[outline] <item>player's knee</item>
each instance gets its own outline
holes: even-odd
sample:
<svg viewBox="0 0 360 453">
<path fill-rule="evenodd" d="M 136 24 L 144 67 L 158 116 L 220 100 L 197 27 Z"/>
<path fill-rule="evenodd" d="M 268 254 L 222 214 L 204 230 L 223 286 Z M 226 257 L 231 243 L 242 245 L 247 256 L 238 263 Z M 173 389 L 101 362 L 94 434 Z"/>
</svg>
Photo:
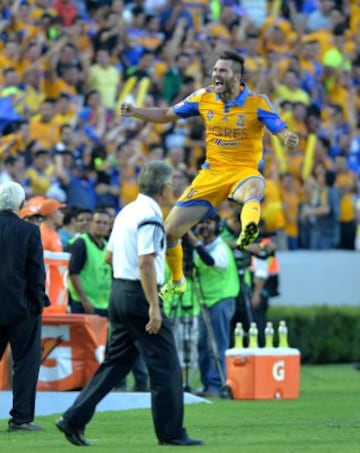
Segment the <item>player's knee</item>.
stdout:
<svg viewBox="0 0 360 453">
<path fill-rule="evenodd" d="M 263 197 L 264 196 L 263 191 L 261 188 L 253 186 L 254 187 L 249 187 L 248 190 L 245 191 L 244 196 L 243 203 L 245 203 L 249 201 L 261 201 Z"/>
<path fill-rule="evenodd" d="M 169 240 L 167 236 L 167 249 L 169 249 L 175 247 L 176 247 L 179 242 L 179 239 L 172 240 L 172 239 Z"/>
<path fill-rule="evenodd" d="M 264 195 L 264 181 L 260 178 L 250 178 L 243 186 L 235 195 L 235 199 L 240 202 L 245 203 L 251 200 L 255 201 L 256 200 L 261 201 Z"/>
<path fill-rule="evenodd" d="M 250 183 L 247 189 L 248 189 L 248 196 L 251 197 L 258 198 L 260 202 L 264 195 L 264 185 L 263 181 L 259 179 L 260 180 L 253 180 L 251 184 Z"/>
<path fill-rule="evenodd" d="M 254 201 L 260 203 L 262 198 L 260 197 L 255 196 L 253 197 L 248 197 L 244 198 L 243 202 L 242 203 L 243 205 L 250 202 L 250 201 Z"/>
</svg>

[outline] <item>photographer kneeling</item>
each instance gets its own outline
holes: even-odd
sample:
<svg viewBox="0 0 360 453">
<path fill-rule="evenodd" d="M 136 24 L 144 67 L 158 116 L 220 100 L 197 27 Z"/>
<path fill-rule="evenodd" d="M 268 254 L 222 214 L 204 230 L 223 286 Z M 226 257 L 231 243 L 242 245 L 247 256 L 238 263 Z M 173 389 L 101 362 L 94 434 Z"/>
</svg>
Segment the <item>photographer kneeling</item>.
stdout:
<svg viewBox="0 0 360 453">
<path fill-rule="evenodd" d="M 198 289 L 195 294 L 201 307 L 201 315 L 199 321 L 199 331 L 198 348 L 200 377 L 204 389 L 197 395 L 204 396 L 219 396 L 221 388 L 224 384 L 225 370 L 225 352 L 229 345 L 230 331 L 230 321 L 233 316 L 235 308 L 235 300 L 239 291 L 239 281 L 235 261 L 231 250 L 220 236 L 220 218 L 217 214 L 198 223 L 195 233 L 191 230 L 187 234 L 187 239 L 194 248 L 194 284 Z"/>
</svg>

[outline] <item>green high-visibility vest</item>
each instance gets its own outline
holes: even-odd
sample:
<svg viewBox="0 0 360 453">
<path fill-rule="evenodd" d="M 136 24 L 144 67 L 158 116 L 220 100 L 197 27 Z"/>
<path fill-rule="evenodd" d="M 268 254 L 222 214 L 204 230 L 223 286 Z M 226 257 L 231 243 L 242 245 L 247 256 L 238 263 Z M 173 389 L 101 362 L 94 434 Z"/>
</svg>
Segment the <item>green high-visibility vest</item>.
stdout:
<svg viewBox="0 0 360 453">
<path fill-rule="evenodd" d="M 217 247 L 225 247 L 228 257 L 228 265 L 225 269 L 221 269 L 206 265 L 196 253 L 195 258 L 196 274 L 201 290 L 201 294 L 203 301 L 198 302 L 202 302 L 209 307 L 222 300 L 230 298 L 235 298 L 239 293 L 239 280 L 235 260 L 232 252 L 230 248 L 220 236 L 211 244 L 210 251 L 208 247 L 207 249 L 211 254 L 211 249 Z"/>
<path fill-rule="evenodd" d="M 84 266 L 79 275 L 79 277 L 85 293 L 87 297 L 94 307 L 98 309 L 107 309 L 108 307 L 112 278 L 112 273 L 111 266 L 105 262 L 106 247 L 107 241 L 103 241 L 104 246 L 102 250 L 94 243 L 87 233 L 82 233 L 77 239 L 82 238 L 85 243 L 87 257 Z M 73 285 L 70 279 L 68 279 L 68 288 L 70 296 L 72 300 L 80 302 L 80 298 Z"/>
</svg>

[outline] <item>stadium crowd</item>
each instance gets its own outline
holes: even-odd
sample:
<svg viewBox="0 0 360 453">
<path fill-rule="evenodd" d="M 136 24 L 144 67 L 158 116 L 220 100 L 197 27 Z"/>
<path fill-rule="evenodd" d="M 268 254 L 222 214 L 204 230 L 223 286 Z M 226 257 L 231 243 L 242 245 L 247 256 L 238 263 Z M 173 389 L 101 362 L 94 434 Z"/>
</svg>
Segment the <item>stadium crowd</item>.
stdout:
<svg viewBox="0 0 360 453">
<path fill-rule="evenodd" d="M 166 106 L 179 102 L 197 89 L 209 84 L 215 55 L 225 49 L 235 49 L 245 57 L 245 80 L 251 90 L 266 93 L 290 128 L 301 137 L 297 150 L 286 151 L 277 139 L 268 134 L 264 138 L 265 151 L 262 167 L 267 182 L 262 211 L 266 229 L 275 232 L 279 249 L 324 248 L 360 249 L 360 2 L 356 0 L 132 0 L 3 0 L 0 5 L 0 182 L 13 180 L 25 186 L 28 198 L 41 195 L 55 199 L 70 206 L 92 211 L 99 206 L 119 210 L 138 195 L 137 176 L 144 163 L 152 159 L 166 159 L 175 170 L 175 200 L 195 174 L 204 159 L 204 128 L 200 118 L 180 120 L 172 124 L 152 124 L 120 117 L 118 113 L 120 102 L 132 102 L 139 106 Z M 233 206 L 224 203 L 220 212 L 223 217 L 230 215 Z"/>
</svg>

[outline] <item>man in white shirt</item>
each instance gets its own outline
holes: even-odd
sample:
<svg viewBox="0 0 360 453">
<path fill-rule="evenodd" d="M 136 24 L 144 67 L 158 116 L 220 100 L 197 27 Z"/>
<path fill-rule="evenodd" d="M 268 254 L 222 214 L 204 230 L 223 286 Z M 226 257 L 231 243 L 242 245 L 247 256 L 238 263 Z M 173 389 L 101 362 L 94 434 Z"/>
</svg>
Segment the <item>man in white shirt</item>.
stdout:
<svg viewBox="0 0 360 453">
<path fill-rule="evenodd" d="M 56 425 L 70 443 L 77 445 L 90 445 L 84 436 L 84 429 L 94 414 L 96 406 L 102 399 L 131 369 L 140 349 L 149 371 L 153 421 L 159 444 L 184 446 L 201 445 L 202 441 L 190 438 L 183 426 L 184 411 L 182 375 L 170 321 L 163 316 L 162 303 L 159 299 L 158 290 L 164 280 L 166 239 L 160 205 L 168 204 L 172 197 L 172 169 L 167 163 L 159 161 L 151 161 L 144 166 L 139 177 L 140 193 L 135 201 L 125 206 L 116 218 L 109 241 L 107 259 L 112 265 L 114 278 L 109 305 L 109 317 L 112 327 L 111 335 L 104 360 L 91 380 Z"/>
</svg>

